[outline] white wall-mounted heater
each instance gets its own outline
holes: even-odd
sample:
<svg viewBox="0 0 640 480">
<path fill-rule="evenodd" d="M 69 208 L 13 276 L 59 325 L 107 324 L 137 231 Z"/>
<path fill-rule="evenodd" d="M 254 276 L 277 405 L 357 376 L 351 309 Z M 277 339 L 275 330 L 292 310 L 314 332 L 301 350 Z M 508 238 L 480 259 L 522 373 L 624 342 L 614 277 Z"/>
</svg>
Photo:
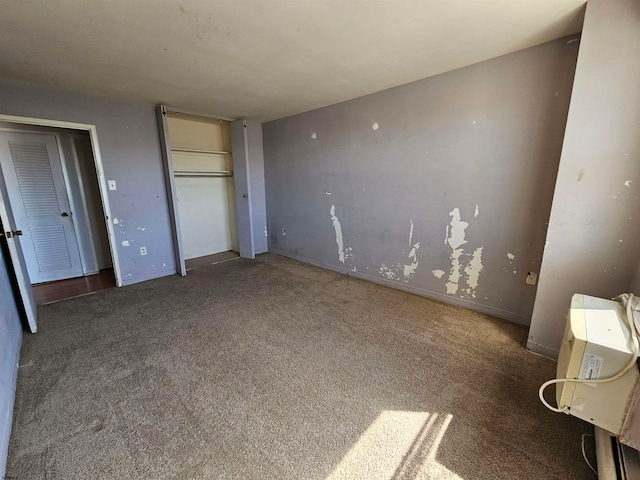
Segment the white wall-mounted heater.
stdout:
<svg viewBox="0 0 640 480">
<path fill-rule="evenodd" d="M 540 389 L 540 400 L 551 410 L 575 416 L 593 424 L 596 428 L 599 479 L 640 479 L 638 466 L 640 462 L 637 451 L 640 447 L 640 376 L 637 364 L 639 349 L 637 327 L 640 323 L 640 312 L 636 309 L 640 302 L 632 295 L 621 295 L 616 302 L 575 293 L 572 300 L 557 366 L 557 379 L 544 383 Z M 556 383 L 556 407 L 551 406 L 543 397 L 544 388 Z M 635 449 L 623 448 L 624 444 Z"/>
</svg>

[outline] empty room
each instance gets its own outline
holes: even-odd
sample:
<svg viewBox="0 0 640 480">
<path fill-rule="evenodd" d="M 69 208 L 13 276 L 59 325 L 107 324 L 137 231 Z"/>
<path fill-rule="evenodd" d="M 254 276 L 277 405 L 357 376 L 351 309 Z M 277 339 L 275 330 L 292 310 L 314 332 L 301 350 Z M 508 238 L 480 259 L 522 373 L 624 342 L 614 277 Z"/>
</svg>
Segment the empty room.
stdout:
<svg viewBox="0 0 640 480">
<path fill-rule="evenodd" d="M 636 0 L 422 0 L 192 0 L 26 1 L 5 3 L 0 20 L 0 477 L 7 479 L 577 479 L 640 479 L 640 299 L 640 133 L 640 2 Z"/>
</svg>

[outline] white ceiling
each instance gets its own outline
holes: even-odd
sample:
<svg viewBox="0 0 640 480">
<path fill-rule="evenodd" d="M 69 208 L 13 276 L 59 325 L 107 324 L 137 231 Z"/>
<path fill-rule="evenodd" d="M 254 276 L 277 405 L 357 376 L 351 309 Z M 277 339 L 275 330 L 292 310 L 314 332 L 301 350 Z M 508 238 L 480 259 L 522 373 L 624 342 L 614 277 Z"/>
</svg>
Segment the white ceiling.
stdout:
<svg viewBox="0 0 640 480">
<path fill-rule="evenodd" d="M 340 102 L 512 52 L 580 31 L 585 0 L 95 0 L 21 0 L 3 2 L 0 18 L 0 78 L 63 88 L 105 96 L 167 105 L 227 117 L 266 121 Z"/>
</svg>

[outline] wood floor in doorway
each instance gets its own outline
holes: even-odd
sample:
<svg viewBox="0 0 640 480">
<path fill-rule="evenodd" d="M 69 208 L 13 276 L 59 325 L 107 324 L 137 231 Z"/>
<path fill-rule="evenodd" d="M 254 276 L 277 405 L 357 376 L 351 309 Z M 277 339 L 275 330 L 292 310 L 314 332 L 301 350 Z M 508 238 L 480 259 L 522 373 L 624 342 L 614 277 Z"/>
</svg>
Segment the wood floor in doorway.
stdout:
<svg viewBox="0 0 640 480">
<path fill-rule="evenodd" d="M 102 270 L 96 274 L 75 278 L 40 284 L 33 286 L 33 292 L 37 305 L 43 305 L 56 302 L 65 299 L 84 295 L 108 288 L 115 287 L 116 285 L 113 268 Z"/>
</svg>

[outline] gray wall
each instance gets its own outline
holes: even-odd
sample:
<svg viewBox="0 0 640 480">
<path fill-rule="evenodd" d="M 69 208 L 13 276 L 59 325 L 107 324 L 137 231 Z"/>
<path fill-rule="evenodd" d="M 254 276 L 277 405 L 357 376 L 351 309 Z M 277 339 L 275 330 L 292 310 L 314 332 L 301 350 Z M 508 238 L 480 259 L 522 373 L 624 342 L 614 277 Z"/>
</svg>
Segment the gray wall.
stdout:
<svg viewBox="0 0 640 480">
<path fill-rule="evenodd" d="M 572 293 L 582 293 L 602 297 L 613 297 L 630 289 L 638 266 L 640 226 L 640 52 L 640 3 L 636 0 L 589 0 L 587 8 L 573 92 L 556 186 L 538 292 L 535 304 L 528 345 L 531 350 L 553 357 L 557 356 Z"/>
<path fill-rule="evenodd" d="M 573 36 L 354 100 L 263 125 L 270 251 L 523 323 L 529 324 L 536 288 L 525 284 L 527 271 L 538 272 L 564 130 L 579 42 Z"/>
<path fill-rule="evenodd" d="M 120 264 L 124 285 L 175 273 L 175 266 L 158 132 L 154 106 L 99 98 L 82 94 L 28 85 L 0 82 L 0 113 L 5 114 L 66 121 L 96 125 L 105 175 L 109 179 L 116 180 L 118 191 L 108 191 L 112 217 L 119 219 L 115 229 Z M 140 256 L 140 246 L 147 246 L 147 256 Z M 130 246 L 124 246 L 122 241 L 127 241 Z"/>
<path fill-rule="evenodd" d="M 18 368 L 19 355 L 22 336 L 22 328 L 11 284 L 9 279 L 8 256 L 5 252 L 4 246 L 0 244 L 0 285 L 0 478 L 4 478 L 9 440 L 11 430 L 15 390 Z"/>
</svg>

